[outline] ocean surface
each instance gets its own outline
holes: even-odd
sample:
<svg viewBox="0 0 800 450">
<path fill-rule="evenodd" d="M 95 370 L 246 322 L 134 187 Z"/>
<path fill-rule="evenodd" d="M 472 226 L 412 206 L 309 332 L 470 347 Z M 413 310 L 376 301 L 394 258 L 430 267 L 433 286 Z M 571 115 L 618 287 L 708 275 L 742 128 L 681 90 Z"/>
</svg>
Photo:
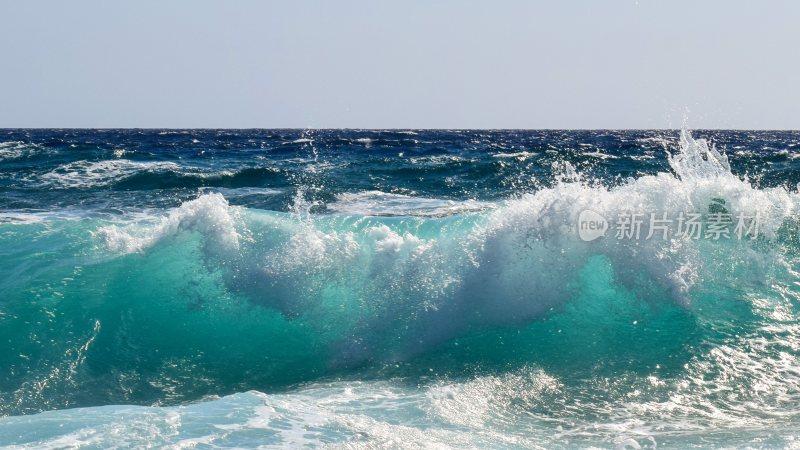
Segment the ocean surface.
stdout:
<svg viewBox="0 0 800 450">
<path fill-rule="evenodd" d="M 800 132 L 730 131 L 122 130 L 0 130 L 0 446 L 43 448 L 213 448 L 261 446 L 355 448 L 800 448 Z M 694 214 L 704 228 L 696 234 L 686 232 L 683 213 Z M 641 221 L 641 235 L 628 226 Z M 713 225 L 726 218 L 724 233 Z"/>
</svg>

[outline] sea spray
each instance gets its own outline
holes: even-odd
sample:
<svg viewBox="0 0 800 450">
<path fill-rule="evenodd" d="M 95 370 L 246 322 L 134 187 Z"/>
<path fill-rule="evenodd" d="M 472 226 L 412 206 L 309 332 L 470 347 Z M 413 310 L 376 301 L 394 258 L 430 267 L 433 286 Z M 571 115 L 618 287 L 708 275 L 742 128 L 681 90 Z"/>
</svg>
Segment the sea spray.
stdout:
<svg viewBox="0 0 800 450">
<path fill-rule="evenodd" d="M 300 190 L 288 215 L 239 211 L 229 206 L 219 194 L 205 195 L 180 207 L 152 226 L 134 226 L 133 236 L 115 226 L 99 230 L 113 250 L 138 251 L 157 244 L 166 245 L 180 233 L 198 233 L 210 271 L 222 270 L 226 290 L 242 295 L 255 305 L 279 310 L 288 320 L 307 320 L 306 324 L 322 332 L 330 328 L 329 321 L 351 325 L 332 335 L 330 364 L 335 367 L 406 360 L 473 330 L 529 323 L 561 307 L 579 294 L 581 268 L 599 254 L 611 268 L 615 283 L 647 302 L 669 301 L 688 307 L 695 284 L 700 280 L 743 289 L 769 282 L 766 275 L 780 277 L 783 257 L 777 248 L 762 249 L 749 241 L 706 242 L 686 236 L 669 239 L 615 239 L 613 235 L 592 243 L 580 241 L 576 228 L 579 212 L 589 209 L 605 217 L 615 217 L 632 210 L 670 215 L 692 210 L 706 213 L 715 199 L 724 198 L 731 214 L 744 210 L 760 218 L 759 232 L 763 239 L 775 239 L 779 228 L 795 213 L 796 196 L 782 189 L 759 190 L 731 174 L 722 155 L 683 131 L 680 151 L 669 159 L 677 175 L 665 173 L 641 177 L 623 185 L 608 187 L 582 180 L 573 169 L 553 186 L 504 202 L 493 211 L 441 219 L 407 218 L 392 219 L 333 215 L 315 217 L 309 211 L 316 203 L 307 201 Z M 251 239 L 240 245 L 234 219 L 239 214 L 240 226 Z M 742 278 L 741 273 L 758 273 L 762 279 Z M 720 260 L 729 266 L 719 270 Z M 716 256 L 707 261 L 703 253 Z"/>
</svg>

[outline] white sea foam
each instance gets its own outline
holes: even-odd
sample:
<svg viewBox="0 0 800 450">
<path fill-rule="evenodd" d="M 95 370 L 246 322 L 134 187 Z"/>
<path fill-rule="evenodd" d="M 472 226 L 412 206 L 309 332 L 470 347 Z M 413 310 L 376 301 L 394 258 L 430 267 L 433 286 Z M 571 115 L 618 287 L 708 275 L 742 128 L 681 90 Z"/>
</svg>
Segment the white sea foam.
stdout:
<svg viewBox="0 0 800 450">
<path fill-rule="evenodd" d="M 149 171 L 155 172 L 172 171 L 178 171 L 182 169 L 178 164 L 171 162 L 138 162 L 126 159 L 116 159 L 96 162 L 84 161 L 79 161 L 63 165 L 39 177 L 40 180 L 54 187 L 63 188 L 84 188 L 106 186 L 140 172 Z"/>
<path fill-rule="evenodd" d="M 220 193 L 227 199 L 256 196 L 265 196 L 269 197 L 281 194 L 285 191 L 279 189 L 271 188 L 249 187 L 234 188 L 212 187 L 205 187 L 200 190 L 205 193 Z"/>
<path fill-rule="evenodd" d="M 474 162 L 474 160 L 466 158 L 461 156 L 455 155 L 434 155 L 436 156 L 431 156 L 413 157 L 409 158 L 412 164 L 437 165 L 445 165 L 453 163 L 464 162 Z"/>
<path fill-rule="evenodd" d="M 208 249 L 215 254 L 228 253 L 239 248 L 240 235 L 236 228 L 236 210 L 230 207 L 221 194 L 206 194 L 195 200 L 185 203 L 154 223 L 136 224 L 124 226 L 113 225 L 101 228 L 97 233 L 104 241 L 109 250 L 118 252 L 129 253 L 141 251 L 164 239 L 173 237 L 182 232 L 200 232 L 205 238 Z"/>
<path fill-rule="evenodd" d="M 0 224 L 23 224 L 40 223 L 47 220 L 49 216 L 41 213 L 32 213 L 10 212 L 2 212 L 0 215 Z"/>
<path fill-rule="evenodd" d="M 28 177 L 28 181 L 36 183 L 43 183 L 54 188 L 76 189 L 108 186 L 134 175 L 141 173 L 160 173 L 171 172 L 201 178 L 209 178 L 223 176 L 231 176 L 235 172 L 228 170 L 220 170 L 211 172 L 203 168 L 182 165 L 169 161 L 147 161 L 143 162 L 126 159 L 114 159 L 94 162 L 83 160 L 62 165 L 37 177 Z M 125 153 L 119 153 L 120 157 Z"/>
<path fill-rule="evenodd" d="M 753 395 L 730 389 L 742 374 L 759 364 L 727 349 L 715 352 L 721 367 L 692 362 L 692 369 L 716 381 L 711 383 L 693 379 L 687 383 L 651 377 L 650 386 L 630 377 L 588 379 L 577 388 L 566 384 L 540 368 L 528 367 L 498 375 L 487 375 L 459 381 L 442 381 L 428 384 L 385 381 L 346 381 L 306 384 L 290 391 L 268 394 L 250 391 L 178 406 L 109 406 L 51 411 L 36 415 L 0 418 L 15 448 L 136 447 L 193 448 L 198 446 L 247 448 L 255 442 L 265 446 L 286 448 L 317 447 L 368 449 L 379 448 L 641 448 L 696 448 L 732 446 L 745 448 L 761 446 L 769 435 L 768 447 L 791 447 L 796 429 L 780 410 L 764 412 L 757 409 L 764 401 L 741 408 L 735 406 L 740 395 Z M 719 369 L 734 380 L 726 382 L 712 372 Z M 774 377 L 767 377 L 766 383 L 779 381 Z M 728 399 L 709 402 L 708 397 Z"/>
<path fill-rule="evenodd" d="M 595 152 L 584 152 L 580 155 L 584 156 L 601 159 L 603 160 L 610 159 L 617 159 L 620 157 L 613 155 L 612 155 L 598 151 L 593 151 Z"/>
<path fill-rule="evenodd" d="M 504 153 L 497 153 L 492 155 L 492 157 L 497 158 L 510 158 L 517 159 L 521 161 L 525 160 L 531 157 L 538 155 L 538 153 L 525 151 L 520 152 Z"/>
<path fill-rule="evenodd" d="M 494 208 L 495 204 L 473 200 L 460 201 L 441 199 L 416 197 L 401 194 L 387 193 L 379 191 L 365 191 L 354 193 L 342 193 L 337 195 L 336 202 L 327 205 L 328 209 L 341 214 L 352 214 L 368 216 L 407 216 L 430 217 L 442 217 L 457 214 L 467 214 Z"/>
<path fill-rule="evenodd" d="M 20 141 L 8 141 L 6 142 L 0 142 L 0 161 L 17 159 L 26 155 L 29 155 L 35 152 L 41 151 L 40 145 L 27 143 Z"/>
<path fill-rule="evenodd" d="M 6 211 L 0 212 L 0 224 L 23 224 L 42 223 L 57 220 L 76 220 L 86 218 L 89 214 L 84 209 L 64 209 L 55 211 L 36 211 L 32 212 L 26 211 Z"/>
<path fill-rule="evenodd" d="M 642 138 L 636 139 L 636 142 L 643 143 L 651 143 L 658 144 L 666 149 L 673 143 L 669 139 L 664 137 L 657 136 L 655 137 Z"/>
</svg>

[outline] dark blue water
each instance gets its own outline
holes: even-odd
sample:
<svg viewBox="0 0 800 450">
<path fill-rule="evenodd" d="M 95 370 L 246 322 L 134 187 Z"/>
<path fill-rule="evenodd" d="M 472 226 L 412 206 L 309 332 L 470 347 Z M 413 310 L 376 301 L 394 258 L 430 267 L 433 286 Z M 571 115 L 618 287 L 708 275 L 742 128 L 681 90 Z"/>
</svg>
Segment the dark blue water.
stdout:
<svg viewBox="0 0 800 450">
<path fill-rule="evenodd" d="M 425 130 L 405 131 L 309 130 L 1 130 L 0 207 L 5 211 L 50 211 L 73 208 L 113 214 L 131 209 L 175 207 L 203 192 L 219 189 L 240 189 L 229 199 L 232 204 L 286 212 L 297 187 L 305 187 L 307 195 L 326 203 L 340 193 L 371 191 L 450 199 L 502 200 L 552 184 L 552 164 L 568 161 L 588 178 L 598 178 L 610 184 L 631 177 L 669 171 L 664 150 L 677 146 L 678 131 L 447 131 Z M 697 131 L 696 136 L 709 138 L 728 154 L 734 173 L 753 176 L 761 186 L 794 185 L 800 180 L 792 154 L 800 149 L 800 132 L 729 131 Z M 275 189 L 272 195 L 263 195 L 256 189 Z"/>
</svg>

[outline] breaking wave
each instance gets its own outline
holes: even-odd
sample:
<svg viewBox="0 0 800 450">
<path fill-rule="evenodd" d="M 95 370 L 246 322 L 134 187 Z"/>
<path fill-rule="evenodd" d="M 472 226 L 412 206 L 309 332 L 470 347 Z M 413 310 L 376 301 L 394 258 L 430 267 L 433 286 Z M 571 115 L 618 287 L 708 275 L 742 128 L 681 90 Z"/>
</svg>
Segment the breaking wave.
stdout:
<svg viewBox="0 0 800 450">
<path fill-rule="evenodd" d="M 13 266 L 6 257 L 0 267 L 8 276 L 1 289 L 7 296 L 0 311 L 0 339 L 9 343 L 0 356 L 13 371 L 0 377 L 2 414 L 18 414 L 57 408 L 106 404 L 174 405 L 206 398 L 202 403 L 164 408 L 111 407 L 116 417 L 137 417 L 149 438 L 173 443 L 192 438 L 210 444 L 253 429 L 273 429 L 276 443 L 298 445 L 347 437 L 390 446 L 394 436 L 404 436 L 404 442 L 439 442 L 469 446 L 548 446 L 590 442 L 600 436 L 630 447 L 668 441 L 680 432 L 690 445 L 708 443 L 690 431 L 716 429 L 724 437 L 738 427 L 798 429 L 792 407 L 800 398 L 796 312 L 798 297 L 798 193 L 784 187 L 762 188 L 732 174 L 726 156 L 684 131 L 679 149 L 667 157 L 672 170 L 608 185 L 588 178 L 564 161 L 554 185 L 497 202 L 453 201 L 373 191 L 341 194 L 325 205 L 325 214 L 311 211 L 321 205 L 299 192 L 287 213 L 230 205 L 224 191 L 204 194 L 155 218 L 116 224 L 90 219 L 9 226 L 0 239 L 26 243 L 13 251 L 31 255 L 38 246 L 53 244 L 41 261 Z M 671 234 L 669 239 L 618 239 L 611 234 L 589 241 L 580 238 L 579 217 L 587 210 L 607 219 L 638 213 L 674 216 L 691 210 L 706 216 L 721 209 L 730 215 L 747 214 L 760 218 L 757 238 L 713 240 Z M 213 411 L 217 404 L 234 413 L 214 430 L 178 431 L 161 425 L 180 422 L 186 410 Z M 75 171 L 83 184 L 99 171 L 99 182 L 127 174 L 129 163 L 99 167 L 82 164 L 58 176 L 67 184 Z M 350 399 L 367 404 L 377 398 L 421 427 L 398 425 L 374 410 L 353 412 Z M 103 415 L 92 415 L 94 435 L 71 434 L 73 439 L 104 446 L 104 426 L 135 432 Z M 158 426 L 146 422 L 151 409 L 159 414 Z M 291 431 L 312 426 L 307 434 Z"/>
</svg>

